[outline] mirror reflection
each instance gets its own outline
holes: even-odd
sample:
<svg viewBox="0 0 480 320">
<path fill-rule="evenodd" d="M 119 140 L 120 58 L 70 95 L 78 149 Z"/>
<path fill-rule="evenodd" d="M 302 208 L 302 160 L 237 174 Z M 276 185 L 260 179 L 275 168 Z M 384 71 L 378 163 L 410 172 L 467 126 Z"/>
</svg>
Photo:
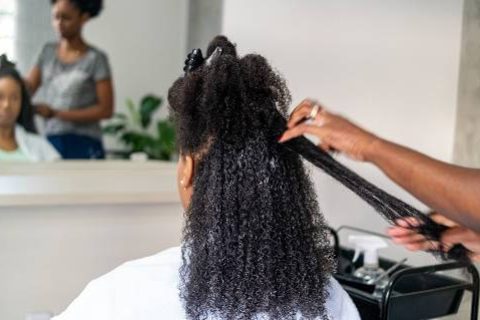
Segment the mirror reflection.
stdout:
<svg viewBox="0 0 480 320">
<path fill-rule="evenodd" d="M 23 161 L 28 162 L 91 159 L 123 159 L 127 158 L 169 160 L 176 157 L 175 140 L 172 123 L 167 117 L 165 97 L 169 84 L 180 72 L 173 67 L 180 63 L 187 39 L 187 1 L 164 1 L 157 4 L 150 2 L 136 6 L 124 1 L 101 4 L 102 1 L 26 1 L 2 0 L 0 22 L 2 33 L 0 40 L 0 53 L 4 54 L 2 61 L 3 77 L 9 78 L 8 73 L 20 74 L 22 82 L 15 81 L 20 88 L 27 88 L 28 96 L 23 93 L 20 103 L 24 108 L 21 117 L 25 113 L 34 118 L 33 125 L 24 128 L 19 111 L 15 121 L 8 119 L 2 120 L 9 123 L 0 141 L 2 161 L 9 162 Z M 8 80 L 0 83 L 1 96 L 6 97 L 8 93 Z M 47 153 L 45 141 L 54 148 Z M 12 111 L 4 111 L 10 115 L 15 116 Z M 125 12 L 129 14 L 128 19 L 124 19 Z"/>
</svg>

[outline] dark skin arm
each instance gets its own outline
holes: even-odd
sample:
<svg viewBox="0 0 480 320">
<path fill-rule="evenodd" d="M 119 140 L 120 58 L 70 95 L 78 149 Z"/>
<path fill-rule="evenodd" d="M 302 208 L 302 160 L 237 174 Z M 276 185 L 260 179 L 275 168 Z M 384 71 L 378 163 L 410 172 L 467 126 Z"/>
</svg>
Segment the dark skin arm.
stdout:
<svg viewBox="0 0 480 320">
<path fill-rule="evenodd" d="M 41 71 L 39 67 L 35 66 L 30 72 L 25 80 L 25 83 L 31 95 L 33 95 L 39 87 L 41 83 Z"/>
<path fill-rule="evenodd" d="M 461 167 L 438 161 L 418 152 L 380 138 L 356 125 L 344 118 L 322 109 L 311 123 L 307 123 L 300 121 L 310 114 L 313 104 L 310 100 L 304 100 L 292 113 L 288 123 L 288 129 L 281 138 L 281 142 L 307 133 L 318 137 L 321 141 L 320 147 L 326 150 L 335 150 L 357 160 L 370 162 L 378 167 L 395 182 L 430 207 L 451 219 L 480 233 L 480 170 Z"/>
<path fill-rule="evenodd" d="M 75 110 L 55 110 L 48 106 L 44 105 L 35 106 L 37 113 L 46 118 L 50 118 L 55 117 L 66 121 L 77 122 L 92 122 L 110 118 L 113 114 L 113 106 L 114 102 L 112 81 L 109 79 L 96 82 L 96 90 L 98 101 L 96 105 L 93 105 L 86 108 Z"/>
</svg>

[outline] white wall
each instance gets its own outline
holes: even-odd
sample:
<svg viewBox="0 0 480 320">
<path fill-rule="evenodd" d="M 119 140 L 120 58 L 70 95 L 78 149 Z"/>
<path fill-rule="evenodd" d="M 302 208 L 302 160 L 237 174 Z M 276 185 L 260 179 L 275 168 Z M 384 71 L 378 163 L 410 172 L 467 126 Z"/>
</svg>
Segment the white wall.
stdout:
<svg viewBox="0 0 480 320">
<path fill-rule="evenodd" d="M 182 211 L 179 204 L 173 204 L 74 205 L 70 206 L 2 207 L 0 217 L 0 280 L 2 291 L 0 295 L 0 319 L 11 320 L 24 320 L 27 313 L 50 312 L 57 314 L 63 311 L 80 293 L 90 281 L 111 270 L 126 261 L 152 255 L 170 247 L 179 245 L 182 225 Z"/>
<path fill-rule="evenodd" d="M 454 150 L 454 160 L 456 164 L 471 167 L 480 168 L 480 96 L 477 91 L 480 86 L 480 22 L 480 2 L 477 0 L 466 0 L 464 3 L 464 10 L 461 57 L 459 77 L 459 88 Z"/>
<path fill-rule="evenodd" d="M 155 93 L 164 96 L 175 78 L 182 74 L 183 62 L 186 55 L 187 28 L 188 18 L 188 0 L 144 0 L 140 1 L 122 0 L 106 0 L 105 8 L 100 17 L 91 20 L 86 26 L 85 35 L 86 40 L 107 52 L 112 66 L 115 82 L 117 110 L 124 108 L 126 98 L 132 98 L 136 101 L 148 93 Z"/>
<path fill-rule="evenodd" d="M 55 34 L 51 25 L 50 16 L 50 1 L 26 0 L 16 0 L 17 15 L 15 21 L 15 27 L 16 31 L 14 44 L 16 56 L 12 58 L 18 62 L 18 67 L 22 74 L 27 74 L 35 63 L 43 45 L 55 39 Z"/>
<path fill-rule="evenodd" d="M 183 219 L 176 183 L 176 164 L 164 162 L 96 161 L 68 161 L 57 163 L 0 165 L 0 283 L 3 290 L 0 295 L 0 320 L 24 320 L 26 314 L 45 311 L 60 313 L 83 289 L 89 281 L 111 270 L 126 261 L 150 255 L 180 244 Z"/>
<path fill-rule="evenodd" d="M 198 48 L 205 48 L 207 43 L 215 36 L 221 32 L 222 22 L 223 0 L 189 0 L 189 15 L 188 38 L 187 49 L 189 52 L 193 49 Z"/>
<path fill-rule="evenodd" d="M 463 1 L 437 0 L 335 0 L 262 0 L 225 0 L 223 30 L 238 46 L 240 53 L 257 52 L 264 55 L 283 73 L 293 94 L 294 102 L 298 102 L 305 97 L 315 97 L 328 107 L 349 117 L 364 126 L 384 137 L 419 150 L 442 160 L 450 160 L 452 152 L 458 75 Z M 313 175 L 316 183 L 321 207 L 327 218 L 333 226 L 346 224 L 384 232 L 386 225 L 380 217 L 348 190 L 320 172 L 314 170 Z M 348 165 L 372 182 L 417 206 L 421 205 L 390 182 L 380 172 L 369 165 L 347 162 Z"/>
<path fill-rule="evenodd" d="M 176 78 L 182 74 L 183 63 L 186 56 L 186 48 L 188 24 L 188 0 L 144 0 L 140 1 L 122 0 L 106 0 L 105 9 L 100 17 L 90 21 L 86 28 L 85 35 L 86 40 L 107 52 L 113 71 L 115 90 L 116 111 L 125 111 L 125 100 L 131 97 L 136 104 L 145 94 L 153 93 L 161 96 L 166 99 L 168 89 Z M 167 113 L 166 102 L 157 117 L 164 117 Z M 113 142 L 107 139 L 107 149 Z"/>
</svg>

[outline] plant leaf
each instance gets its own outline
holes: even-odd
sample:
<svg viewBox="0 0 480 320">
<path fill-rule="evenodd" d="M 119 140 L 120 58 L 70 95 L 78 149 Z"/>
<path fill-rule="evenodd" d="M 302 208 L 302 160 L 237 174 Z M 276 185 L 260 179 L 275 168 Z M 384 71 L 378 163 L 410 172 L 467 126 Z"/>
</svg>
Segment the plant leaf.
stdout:
<svg viewBox="0 0 480 320">
<path fill-rule="evenodd" d="M 172 119 L 159 120 L 155 123 L 156 129 L 153 134 L 148 129 L 153 121 L 153 115 L 158 111 L 161 106 L 163 99 L 154 95 L 146 95 L 140 102 L 138 108 L 131 99 L 126 99 L 127 112 L 115 114 L 114 118 L 116 119 L 106 125 L 103 129 L 106 134 L 115 135 L 126 147 L 126 154 L 128 155 L 134 152 L 145 152 L 151 159 L 166 160 L 171 160 L 176 151 L 175 140 L 175 131 Z"/>
<path fill-rule="evenodd" d="M 144 129 L 148 127 L 150 124 L 152 119 L 152 115 L 158 110 L 162 102 L 162 98 L 152 95 L 146 95 L 142 100 L 140 104 L 140 110 L 141 124 Z"/>
<path fill-rule="evenodd" d="M 153 144 L 153 138 L 147 134 L 135 132 L 127 132 L 123 134 L 122 134 L 120 138 L 121 141 L 130 148 L 131 152 L 146 152 Z"/>
<path fill-rule="evenodd" d="M 160 141 L 162 146 L 163 150 L 168 153 L 172 153 L 175 149 L 175 129 L 172 122 L 169 120 L 162 120 L 157 123 L 158 141 Z"/>
<path fill-rule="evenodd" d="M 103 133 L 107 134 L 108 135 L 115 135 L 126 128 L 126 124 L 124 123 L 110 123 L 112 124 L 108 124 L 102 128 Z"/>
<path fill-rule="evenodd" d="M 141 118 L 140 113 L 136 110 L 134 102 L 130 99 L 129 98 L 126 100 L 126 104 L 133 122 L 135 126 L 136 126 L 140 128 L 141 124 Z"/>
<path fill-rule="evenodd" d="M 126 120 L 127 120 L 127 116 L 123 113 L 116 113 L 113 115 L 113 119 Z"/>
</svg>

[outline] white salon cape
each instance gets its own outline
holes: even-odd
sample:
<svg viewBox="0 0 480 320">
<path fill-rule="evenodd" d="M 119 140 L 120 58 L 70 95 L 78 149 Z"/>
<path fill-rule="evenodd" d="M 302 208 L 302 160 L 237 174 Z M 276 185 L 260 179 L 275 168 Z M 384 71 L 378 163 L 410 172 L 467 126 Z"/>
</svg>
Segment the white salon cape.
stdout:
<svg viewBox="0 0 480 320">
<path fill-rule="evenodd" d="M 159 320 L 164 319 L 168 320 L 187 319 L 179 295 L 179 269 L 181 265 L 181 247 L 174 247 L 149 257 L 125 263 L 107 274 L 89 283 L 83 291 L 62 314 L 53 318 L 53 320 Z M 330 284 L 329 297 L 326 304 L 330 320 L 360 320 L 357 309 L 350 298 L 337 281 L 332 278 Z"/>
<path fill-rule="evenodd" d="M 30 133 L 26 131 L 23 127 L 17 125 L 15 128 L 15 138 L 19 148 L 26 157 L 32 162 L 36 162 L 53 161 L 61 159 L 60 155 L 52 145 L 43 137 L 39 135 Z"/>
</svg>

